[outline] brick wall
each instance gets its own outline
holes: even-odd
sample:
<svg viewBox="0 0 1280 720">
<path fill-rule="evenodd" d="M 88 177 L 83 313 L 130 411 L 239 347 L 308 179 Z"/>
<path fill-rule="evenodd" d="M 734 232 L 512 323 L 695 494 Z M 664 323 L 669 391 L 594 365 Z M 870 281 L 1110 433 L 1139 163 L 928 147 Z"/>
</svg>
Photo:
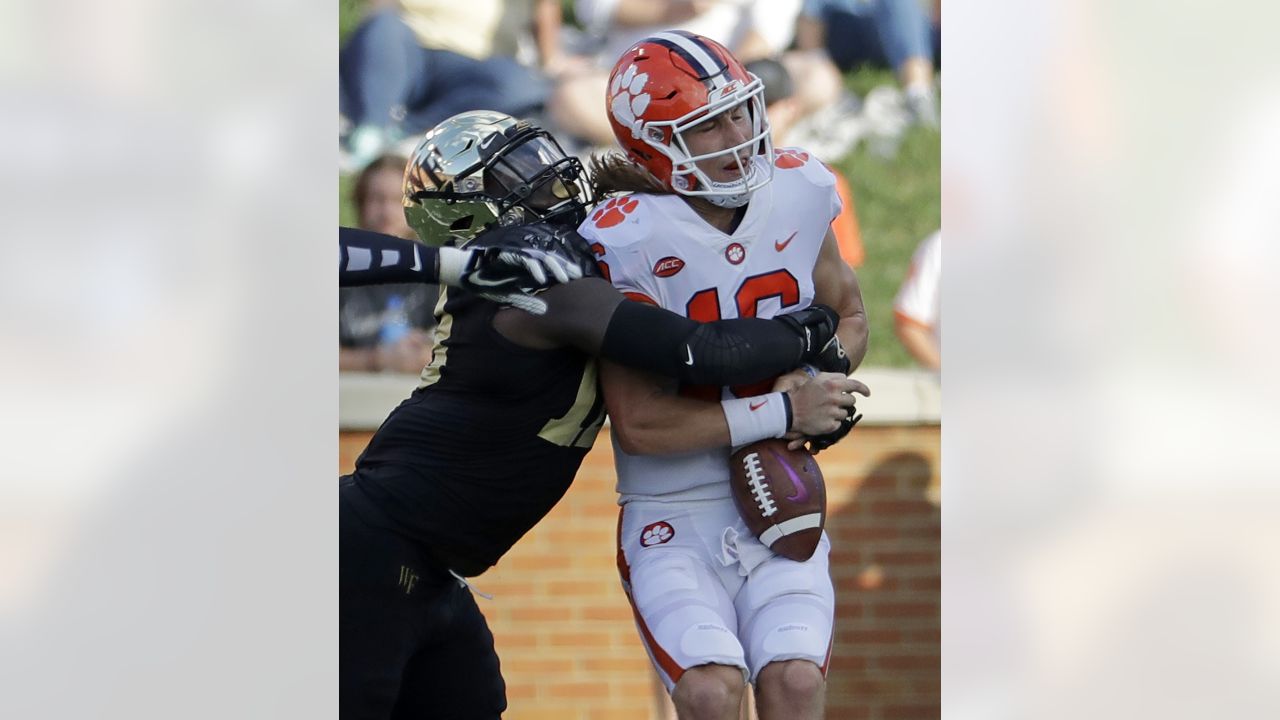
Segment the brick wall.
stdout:
<svg viewBox="0 0 1280 720">
<path fill-rule="evenodd" d="M 829 676 L 828 718 L 883 720 L 940 716 L 939 425 L 917 425 L 859 426 L 850 439 L 818 456 L 828 485 L 828 531 L 833 542 L 832 571 L 837 593 L 835 644 Z M 565 499 L 492 570 L 474 581 L 477 588 L 494 595 L 494 600 L 477 599 L 494 632 L 508 686 L 509 720 L 600 720 L 659 717 L 659 702 L 648 660 L 637 638 L 629 608 L 618 584 L 614 563 L 617 511 L 613 489 L 612 453 L 606 430 L 600 437 Z M 347 432 L 340 435 L 340 469 L 346 473 L 371 433 Z"/>
</svg>

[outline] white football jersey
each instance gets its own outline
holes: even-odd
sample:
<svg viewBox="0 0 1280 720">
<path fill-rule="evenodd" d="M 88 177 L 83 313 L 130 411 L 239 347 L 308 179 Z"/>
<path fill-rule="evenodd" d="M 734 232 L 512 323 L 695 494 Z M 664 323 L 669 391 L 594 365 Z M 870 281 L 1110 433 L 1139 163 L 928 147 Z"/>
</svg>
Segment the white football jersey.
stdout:
<svg viewBox="0 0 1280 720">
<path fill-rule="evenodd" d="M 813 271 L 827 230 L 842 208 L 832 173 L 818 160 L 800 149 L 775 149 L 773 181 L 753 194 L 740 225 L 728 236 L 707 223 L 678 195 L 637 194 L 614 198 L 598 206 L 579 229 L 595 250 L 602 269 L 614 285 L 634 300 L 647 301 L 701 322 L 740 317 L 770 317 L 809 306 L 814 298 Z M 729 498 L 728 446 L 681 455 L 631 456 L 622 451 L 613 439 L 621 503 L 633 499 L 668 500 Z M 773 381 L 737 388 L 682 388 L 682 392 L 711 400 L 767 394 Z"/>
</svg>

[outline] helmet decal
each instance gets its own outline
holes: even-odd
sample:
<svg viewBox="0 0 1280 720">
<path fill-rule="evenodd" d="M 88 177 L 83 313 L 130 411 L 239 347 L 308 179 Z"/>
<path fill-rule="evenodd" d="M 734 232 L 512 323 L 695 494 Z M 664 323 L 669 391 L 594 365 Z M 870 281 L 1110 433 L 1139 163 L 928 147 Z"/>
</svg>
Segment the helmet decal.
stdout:
<svg viewBox="0 0 1280 720">
<path fill-rule="evenodd" d="M 641 124 L 637 119 L 647 108 L 651 100 L 650 95 L 642 91 L 648 80 L 647 73 L 636 73 L 636 65 L 632 64 L 621 74 L 616 74 L 610 86 L 611 101 L 610 110 L 619 123 L 629 127 L 633 138 L 639 139 L 641 131 Z"/>
</svg>

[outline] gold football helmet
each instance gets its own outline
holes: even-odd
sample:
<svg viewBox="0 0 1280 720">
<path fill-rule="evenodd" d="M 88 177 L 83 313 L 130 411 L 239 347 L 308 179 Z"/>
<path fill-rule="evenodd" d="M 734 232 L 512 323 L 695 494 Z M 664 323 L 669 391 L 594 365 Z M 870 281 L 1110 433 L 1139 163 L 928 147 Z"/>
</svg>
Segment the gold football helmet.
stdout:
<svg viewBox="0 0 1280 720">
<path fill-rule="evenodd" d="M 464 245 L 487 227 L 513 225 L 539 221 L 577 226 L 584 218 L 591 199 L 580 161 L 567 157 L 550 133 L 527 121 L 519 121 L 500 112 L 468 111 L 449 118 L 428 131 L 416 147 L 404 175 L 404 200 L 406 220 L 422 241 L 430 245 Z"/>
</svg>

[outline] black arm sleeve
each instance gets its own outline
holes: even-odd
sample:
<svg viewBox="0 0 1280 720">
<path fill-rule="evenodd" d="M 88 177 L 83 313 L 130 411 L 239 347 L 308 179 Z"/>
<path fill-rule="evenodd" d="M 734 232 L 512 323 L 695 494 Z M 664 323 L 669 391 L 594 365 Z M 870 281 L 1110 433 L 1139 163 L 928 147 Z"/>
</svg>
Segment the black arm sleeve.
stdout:
<svg viewBox="0 0 1280 720">
<path fill-rule="evenodd" d="M 433 284 L 438 282 L 438 249 L 409 240 L 376 232 L 346 227 L 339 227 L 339 285 L 345 287 L 393 283 L 428 283 Z"/>
<path fill-rule="evenodd" d="M 549 305 L 544 316 L 532 316 L 509 309 L 500 312 L 518 313 L 521 322 L 508 325 L 501 331 L 511 340 L 534 347 L 548 339 L 624 365 L 694 384 L 731 385 L 761 381 L 793 369 L 802 363 L 804 342 L 794 329 L 780 321 L 750 318 L 699 323 L 658 307 L 627 300 L 604 279 L 585 278 L 551 288 L 540 295 Z"/>
<path fill-rule="evenodd" d="M 803 341 L 782 323 L 763 319 L 729 319 L 706 323 L 698 323 L 665 310 L 638 302 L 621 302 L 613 313 L 600 350 L 600 356 L 621 363 L 676 378 L 683 382 L 696 384 L 729 385 L 761 381 L 791 370 L 801 363 Z"/>
</svg>

